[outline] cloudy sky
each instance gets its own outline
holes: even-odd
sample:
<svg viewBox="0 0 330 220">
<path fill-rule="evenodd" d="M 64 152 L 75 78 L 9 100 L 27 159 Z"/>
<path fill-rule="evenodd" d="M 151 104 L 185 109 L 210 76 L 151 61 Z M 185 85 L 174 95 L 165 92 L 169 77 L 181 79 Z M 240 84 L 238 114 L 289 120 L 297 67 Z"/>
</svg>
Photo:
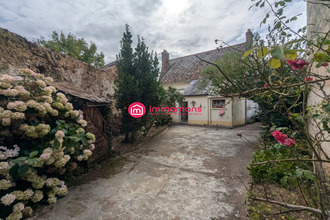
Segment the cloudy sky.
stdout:
<svg viewBox="0 0 330 220">
<path fill-rule="evenodd" d="M 135 41 L 137 35 L 143 36 L 148 47 L 160 54 L 165 48 L 170 54 L 170 58 L 186 55 L 213 49 L 217 47 L 213 40 L 219 39 L 231 44 L 245 42 L 245 33 L 247 29 L 264 34 L 266 26 L 259 27 L 260 22 L 269 9 L 261 10 L 257 8 L 248 9 L 254 3 L 249 0 L 143 0 L 23 0 L 2 0 L 0 4 L 0 27 L 16 33 L 32 41 L 44 36 L 48 40 L 53 30 L 71 33 L 88 41 L 93 41 L 97 46 L 99 51 L 104 51 L 106 63 L 113 61 L 120 50 L 120 42 L 126 23 L 130 25 Z M 302 0 L 292 0 L 286 11 L 292 15 L 303 13 L 294 25 L 303 26 L 306 22 L 306 3 Z"/>
</svg>

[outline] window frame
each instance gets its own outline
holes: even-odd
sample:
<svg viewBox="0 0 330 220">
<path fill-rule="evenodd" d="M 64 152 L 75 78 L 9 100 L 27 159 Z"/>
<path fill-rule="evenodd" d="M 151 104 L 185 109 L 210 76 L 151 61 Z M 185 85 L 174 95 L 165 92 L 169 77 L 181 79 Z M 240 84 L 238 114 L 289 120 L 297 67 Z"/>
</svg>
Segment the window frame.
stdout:
<svg viewBox="0 0 330 220">
<path fill-rule="evenodd" d="M 211 105 L 212 109 L 224 109 L 225 107 L 226 102 L 225 99 L 214 99 L 210 100 L 212 101 Z M 219 104 L 215 103 L 218 102 L 219 102 Z"/>
</svg>

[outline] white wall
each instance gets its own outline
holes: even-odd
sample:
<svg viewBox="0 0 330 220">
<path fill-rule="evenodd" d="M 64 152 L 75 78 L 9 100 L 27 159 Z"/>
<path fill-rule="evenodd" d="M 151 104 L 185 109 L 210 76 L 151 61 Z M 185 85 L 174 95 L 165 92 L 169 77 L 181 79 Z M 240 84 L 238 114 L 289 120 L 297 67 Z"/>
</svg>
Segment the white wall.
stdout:
<svg viewBox="0 0 330 220">
<path fill-rule="evenodd" d="M 232 104 L 231 98 L 217 97 L 212 97 L 210 98 L 209 99 L 209 108 L 210 113 L 209 124 L 212 125 L 217 125 L 231 127 L 233 126 L 232 119 L 233 121 L 232 114 Z M 219 99 L 225 99 L 226 106 L 225 104 L 224 108 L 212 108 L 212 100 L 216 100 Z M 220 110 L 224 110 L 226 114 L 222 115 L 219 114 Z"/>
<path fill-rule="evenodd" d="M 235 98 L 233 101 L 232 108 L 233 122 L 233 126 L 235 126 L 244 125 L 246 120 L 245 119 L 245 99 Z"/>
<path fill-rule="evenodd" d="M 236 126 L 240 125 L 245 124 L 245 99 L 234 99 L 222 97 L 206 96 L 186 96 L 185 100 L 190 108 L 194 107 L 198 108 L 199 107 L 203 108 L 201 112 L 191 112 L 188 116 L 188 124 L 209 125 L 216 125 L 230 127 Z M 163 85 L 164 89 L 168 89 L 169 86 L 178 89 L 182 94 L 187 87 L 188 87 L 189 83 L 177 83 L 175 84 L 167 84 Z M 224 99 L 226 104 L 223 108 L 212 108 L 212 100 L 217 100 L 220 99 Z M 181 122 L 181 114 L 172 114 L 173 122 Z M 251 106 L 251 111 L 250 113 L 251 117 L 255 115 L 255 109 L 252 107 L 254 106 L 252 102 L 250 102 Z M 222 115 L 219 114 L 220 110 L 224 110 L 226 114 Z M 178 102 L 175 107 L 181 107 Z M 195 102 L 195 106 L 193 106 L 193 101 Z"/>
<path fill-rule="evenodd" d="M 191 124 L 208 125 L 208 100 L 207 96 L 185 96 L 187 102 L 188 100 L 188 107 L 192 108 L 193 107 L 197 107 L 195 108 L 201 107 L 202 111 L 200 112 L 195 112 L 195 111 L 188 115 L 188 123 Z M 195 106 L 193 106 L 193 101 L 195 102 Z"/>
</svg>

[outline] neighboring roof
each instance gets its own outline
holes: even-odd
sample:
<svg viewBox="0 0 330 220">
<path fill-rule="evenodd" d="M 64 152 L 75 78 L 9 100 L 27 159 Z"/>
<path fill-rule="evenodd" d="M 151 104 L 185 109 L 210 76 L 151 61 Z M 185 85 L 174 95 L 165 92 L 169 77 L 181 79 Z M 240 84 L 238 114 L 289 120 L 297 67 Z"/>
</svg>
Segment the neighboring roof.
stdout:
<svg viewBox="0 0 330 220">
<path fill-rule="evenodd" d="M 197 80 L 192 80 L 188 86 L 185 90 L 183 94 L 185 95 L 183 96 L 200 96 L 207 95 L 210 93 L 211 89 L 211 84 L 209 80 L 206 80 L 203 84 L 203 79 L 195 79 Z"/>
<path fill-rule="evenodd" d="M 102 67 L 99 68 L 101 69 L 105 69 L 113 66 L 116 65 L 117 61 L 112 61 L 114 62 L 111 62 L 107 64 Z"/>
<path fill-rule="evenodd" d="M 160 80 L 162 84 L 167 84 L 183 82 L 189 82 L 195 79 L 202 78 L 203 70 L 210 65 L 206 63 L 197 58 L 196 55 L 203 59 L 208 61 L 213 62 L 220 59 L 224 54 L 230 51 L 241 50 L 245 51 L 246 46 L 245 42 L 237 45 L 230 46 L 208 51 L 190 55 L 169 60 L 169 68 L 160 74 Z"/>
<path fill-rule="evenodd" d="M 112 101 L 109 99 L 101 97 L 98 97 L 90 92 L 83 89 L 79 87 L 76 87 L 71 84 L 62 82 L 50 82 L 49 85 L 53 86 L 57 89 L 76 97 L 80 98 L 93 102 L 98 103 L 102 103 L 111 104 Z"/>
</svg>

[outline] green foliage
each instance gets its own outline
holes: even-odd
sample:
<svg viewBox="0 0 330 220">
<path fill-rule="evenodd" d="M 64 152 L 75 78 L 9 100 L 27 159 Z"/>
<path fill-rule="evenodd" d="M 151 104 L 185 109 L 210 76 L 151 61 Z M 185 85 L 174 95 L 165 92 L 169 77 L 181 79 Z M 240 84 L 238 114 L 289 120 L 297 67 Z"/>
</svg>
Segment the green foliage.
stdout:
<svg viewBox="0 0 330 220">
<path fill-rule="evenodd" d="M 266 83 L 270 87 L 281 86 L 285 84 L 291 84 L 301 82 L 307 77 L 307 73 L 302 71 L 295 75 L 292 74 L 292 68 L 282 60 L 296 58 L 299 50 L 292 50 L 294 42 L 290 41 L 284 46 L 265 46 L 265 41 L 260 39 L 257 33 L 254 38 L 254 42 L 251 49 L 243 53 L 239 51 L 231 51 L 222 56 L 216 63 L 232 82 L 230 82 L 213 66 L 207 68 L 204 72 L 204 77 L 211 80 L 213 88 L 213 93 L 228 96 L 235 94 L 243 96 L 256 102 L 259 106 L 259 115 L 263 123 L 269 127 L 275 125 L 278 127 L 288 127 L 294 125 L 287 118 L 287 109 L 294 105 L 291 109 L 293 113 L 301 113 L 302 109 L 303 91 L 307 88 L 303 87 L 295 87 L 282 90 L 283 96 L 268 90 L 257 93 L 253 90 L 260 88 L 264 88 Z M 247 91 L 241 95 L 237 90 L 236 86 L 242 91 Z M 282 71 L 279 75 L 280 67 Z M 234 87 L 232 83 L 236 85 Z"/>
<path fill-rule="evenodd" d="M 252 73 L 246 65 L 243 65 L 240 59 L 243 54 L 239 51 L 230 51 L 222 56 L 220 61 L 214 62 L 220 67 L 222 71 L 226 73 L 227 77 L 242 90 L 246 90 L 251 89 L 254 83 L 254 78 Z M 230 94 L 238 92 L 234 86 L 224 77 L 215 66 L 211 66 L 206 68 L 203 73 L 205 78 L 211 80 L 212 88 L 212 92 L 216 94 Z"/>
<path fill-rule="evenodd" d="M 36 73 L 28 69 L 23 69 L 20 76 L 12 76 L 4 74 L 0 76 L 0 199 L 0 218 L 17 219 L 30 216 L 35 206 L 40 203 L 55 203 L 58 197 L 66 196 L 68 190 L 64 181 L 70 176 L 80 162 L 79 161 L 86 160 L 91 156 L 94 146 L 95 136 L 90 133 L 86 133 L 84 128 L 88 124 L 83 118 L 82 111 L 74 110 L 73 106 L 63 93 L 57 92 L 55 88 L 46 84 L 53 79 Z"/>
<path fill-rule="evenodd" d="M 184 101 L 185 99 L 184 95 L 177 90 L 177 89 L 170 86 L 170 87 L 167 88 L 167 90 L 164 90 L 164 94 L 162 96 L 162 106 L 169 107 L 175 107 L 176 102 L 177 103 L 180 103 Z"/>
<path fill-rule="evenodd" d="M 138 37 L 137 45 L 133 53 L 132 44 L 132 35 L 127 24 L 121 42 L 121 50 L 117 57 L 118 77 L 115 82 L 115 89 L 116 107 L 121 110 L 122 116 L 121 133 L 125 134 L 125 141 L 134 142 L 137 136 L 137 132 L 144 126 L 147 130 L 151 127 L 153 123 L 150 115 L 146 114 L 140 118 L 134 118 L 129 115 L 128 110 L 129 105 L 134 102 L 141 102 L 146 106 L 147 110 L 149 106 L 158 106 L 161 102 L 161 98 L 160 94 L 162 89 L 157 79 L 159 74 L 158 61 L 156 54 L 153 52 L 149 52 L 143 38 Z"/>
<path fill-rule="evenodd" d="M 88 64 L 92 65 L 96 67 L 102 67 L 104 64 L 104 56 L 103 52 L 97 54 L 97 46 L 91 41 L 90 45 L 86 42 L 84 38 L 78 38 L 74 35 L 70 33 L 66 36 L 63 32 L 59 33 L 54 30 L 51 36 L 51 40 L 47 40 L 41 36 L 37 41 L 38 44 L 43 46 L 54 50 L 68 55 L 78 60 L 80 60 Z"/>
<path fill-rule="evenodd" d="M 250 119 L 249 120 L 248 119 L 246 123 L 248 124 L 252 124 L 255 123 L 256 120 L 254 119 Z"/>
<path fill-rule="evenodd" d="M 290 162 L 267 163 L 262 165 L 254 166 L 249 166 L 248 169 L 254 181 L 258 182 L 263 180 L 267 180 L 271 182 L 281 183 L 284 187 L 288 185 L 295 186 L 297 183 L 297 181 L 315 180 L 310 173 L 310 165 L 303 162 L 295 161 L 288 161 Z M 308 153 L 307 149 L 294 148 L 290 148 L 286 146 L 279 144 L 274 144 L 273 142 L 269 142 L 267 145 L 261 146 L 260 150 L 256 151 L 253 155 L 252 165 L 254 163 L 268 161 L 286 159 L 294 157 L 294 155 L 301 157 L 305 156 L 308 157 Z M 305 175 L 300 175 L 302 171 Z"/>
<path fill-rule="evenodd" d="M 253 95 L 252 99 L 256 100 L 260 106 L 263 119 L 269 126 L 286 126 L 286 131 L 294 140 L 295 144 L 284 146 L 286 135 L 272 134 L 277 139 L 276 143 L 270 133 L 271 129 L 264 134 L 262 147 L 254 154 L 252 163 L 249 169 L 252 176 L 255 181 L 271 180 L 286 186 L 297 186 L 304 198 L 306 206 L 311 206 L 306 200 L 313 199 L 312 207 L 317 206 L 320 210 L 323 219 L 328 219 L 327 208 L 330 204 L 329 197 L 329 190 L 323 178 L 321 169 L 316 169 L 320 163 L 313 162 L 314 170 L 311 161 L 321 161 L 324 157 L 329 163 L 329 155 L 323 150 L 324 144 L 328 141 L 329 121 L 329 95 L 324 86 L 329 78 L 329 55 L 330 51 L 329 30 L 320 34 L 310 33 L 309 40 L 304 34 L 306 27 L 301 28 L 297 31 L 290 29 L 289 23 L 297 21 L 297 15 L 291 15 L 285 14 L 285 8 L 291 0 L 270 2 L 269 0 L 251 0 L 256 3 L 251 7 L 263 7 L 267 6 L 270 10 L 260 24 L 266 24 L 271 12 L 275 22 L 268 27 L 269 32 L 266 38 L 267 44 L 259 44 L 243 54 L 242 62 L 249 64 L 251 60 L 258 65 L 250 65 L 250 69 L 256 69 L 256 77 L 260 79 L 265 83 L 263 88 L 256 85 L 256 89 L 240 92 L 246 95 Z M 318 98 L 323 98 L 323 101 L 315 105 L 307 106 L 307 95 L 311 90 L 311 84 L 314 88 L 314 91 Z M 299 185 L 303 181 L 316 194 L 315 198 L 307 198 Z M 326 4 L 320 3 L 319 7 L 330 7 Z M 311 9 L 317 3 L 310 2 Z M 314 67 L 323 69 L 315 71 Z M 313 57 L 307 61 L 307 57 Z"/>
<path fill-rule="evenodd" d="M 162 103 L 161 101 L 160 107 L 175 107 L 175 104 L 183 102 L 185 98 L 182 93 L 181 93 L 176 89 L 172 87 L 168 87 L 168 89 L 167 90 L 161 89 L 161 92 L 160 92 Z M 173 118 L 172 117 L 170 114 L 163 112 L 160 114 L 153 115 L 153 119 L 156 126 L 159 127 L 157 126 L 167 125 L 171 123 Z"/>
</svg>

